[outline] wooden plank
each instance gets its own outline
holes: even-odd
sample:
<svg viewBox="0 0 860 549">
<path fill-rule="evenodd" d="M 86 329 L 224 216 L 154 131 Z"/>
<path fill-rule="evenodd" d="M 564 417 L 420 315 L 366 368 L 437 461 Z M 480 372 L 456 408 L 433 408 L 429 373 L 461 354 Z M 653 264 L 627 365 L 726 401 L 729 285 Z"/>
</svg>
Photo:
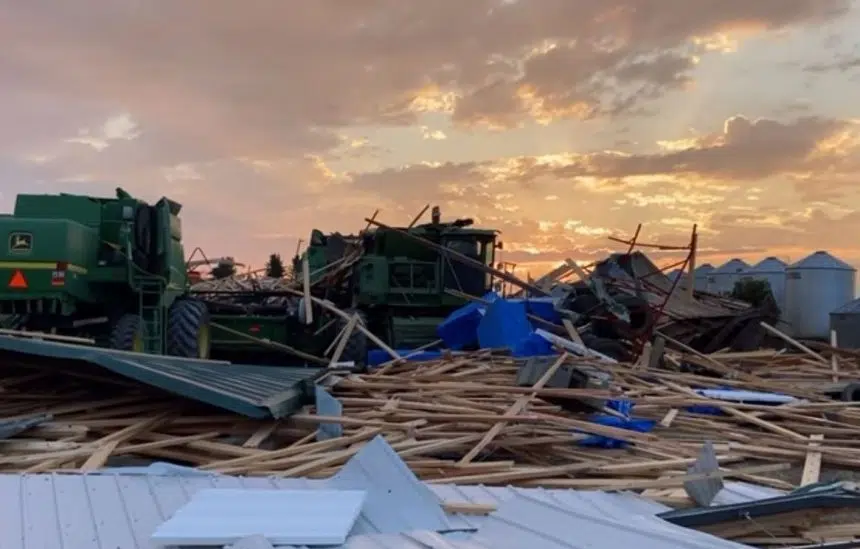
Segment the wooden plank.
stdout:
<svg viewBox="0 0 860 549">
<path fill-rule="evenodd" d="M 822 452 L 811 449 L 821 446 L 824 436 L 820 434 L 814 434 L 809 437 L 811 450 L 807 452 L 802 473 L 801 486 L 812 484 L 819 483 L 822 460 Z"/>
<path fill-rule="evenodd" d="M 505 422 L 495 423 L 477 445 L 464 456 L 460 459 L 459 464 L 468 464 L 503 430 L 506 424 Z M 541 378 L 536 381 L 532 388 L 535 389 L 541 389 L 553 376 L 569 357 L 569 353 L 562 353 L 552 366 L 547 370 Z M 537 395 L 532 393 L 518 398 L 510 407 L 504 415 L 504 417 L 514 417 L 520 413 Z"/>
</svg>

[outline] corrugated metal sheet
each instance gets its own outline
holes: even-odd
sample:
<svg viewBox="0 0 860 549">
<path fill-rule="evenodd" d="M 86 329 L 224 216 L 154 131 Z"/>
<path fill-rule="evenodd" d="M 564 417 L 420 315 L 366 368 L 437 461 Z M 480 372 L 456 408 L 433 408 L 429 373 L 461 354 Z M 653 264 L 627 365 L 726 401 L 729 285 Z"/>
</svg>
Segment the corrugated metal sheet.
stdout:
<svg viewBox="0 0 860 549">
<path fill-rule="evenodd" d="M 712 501 L 710 506 L 727 505 L 732 505 L 742 503 L 746 503 L 763 499 L 784 496 L 787 492 L 768 487 L 760 486 L 743 482 L 728 482 Z"/>
<path fill-rule="evenodd" d="M 454 528 L 440 506 L 438 497 L 424 484 L 420 481 L 384 439 L 378 436 L 362 448 L 327 484 L 332 488 L 366 490 L 368 494 L 362 515 L 356 523 L 361 530 L 382 533 L 394 533 L 406 530 L 449 530 Z"/>
<path fill-rule="evenodd" d="M 338 545 L 344 543 L 365 502 L 366 492 L 355 490 L 269 490 L 207 489 L 196 493 L 188 504 L 179 509 L 171 518 L 159 526 L 150 539 L 159 545 L 198 546 L 213 546 L 233 543 L 258 534 L 274 545 Z"/>
<path fill-rule="evenodd" d="M 0 336 L 0 353 L 13 353 L 22 358 L 39 357 L 46 367 L 57 364 L 43 359 L 74 360 L 96 365 L 118 374 L 161 389 L 250 417 L 258 418 L 287 416 L 299 408 L 312 390 L 310 382 L 323 371 L 319 368 L 274 367 L 234 364 L 123 352 L 78 345 Z"/>
<path fill-rule="evenodd" d="M 342 416 L 343 406 L 341 402 L 330 394 L 323 386 L 315 385 L 315 395 L 316 411 L 318 415 L 329 417 L 338 417 Z M 316 438 L 319 440 L 323 440 L 340 437 L 343 432 L 343 426 L 339 423 L 323 423 L 318 426 Z"/>
<path fill-rule="evenodd" d="M 167 475 L 102 473 L 81 475 L 0 475 L 0 547 L 22 547 L 92 549 L 120 547 L 124 549 L 153 549 L 150 537 L 157 527 L 202 490 L 213 488 L 259 490 L 367 490 L 367 499 L 344 547 L 351 549 L 470 549 L 539 547 L 549 549 L 612 549 L 635 546 L 639 549 L 738 549 L 747 547 L 663 521 L 655 516 L 670 508 L 629 494 L 472 486 L 428 485 L 417 481 L 383 439 L 376 439 L 366 451 L 359 452 L 337 476 L 325 480 L 285 479 L 189 474 L 183 469 L 166 469 Z M 444 515 L 440 502 L 491 503 L 499 508 L 489 516 Z"/>
<path fill-rule="evenodd" d="M 479 539 L 467 540 L 471 532 L 464 531 L 441 535 L 425 528 L 413 529 L 405 519 L 399 531 L 383 534 L 372 529 L 380 521 L 374 517 L 366 520 L 369 510 L 365 507 L 344 547 L 358 549 L 397 547 L 401 549 L 444 547 L 442 541 L 457 549 L 477 549 L 483 545 L 501 549 L 511 546 L 496 536 L 508 536 L 520 542 L 516 549 L 527 547 L 587 547 L 584 541 L 591 540 L 591 548 L 615 549 L 629 543 L 640 549 L 713 548 L 738 549 L 745 546 L 724 541 L 699 532 L 672 525 L 653 516 L 669 508 L 631 495 L 557 490 L 440 485 L 427 487 L 439 500 L 497 504 L 502 517 L 465 516 L 449 517 L 451 529 L 478 530 Z M 188 476 L 127 475 L 106 472 L 98 474 L 74 475 L 0 475 L 0 547 L 99 549 L 119 547 L 123 549 L 154 549 L 149 538 L 156 528 L 199 491 L 209 488 L 280 489 L 335 489 L 340 487 L 328 480 L 284 479 L 214 475 Z M 439 545 L 422 545 L 413 538 L 424 531 L 441 541 Z M 566 546 L 545 538 L 563 536 Z M 541 516 L 551 516 L 558 525 L 547 524 Z M 400 540 L 403 545 L 385 545 L 390 540 Z M 397 507 L 396 500 L 390 503 L 389 512 Z M 498 521 L 503 522 L 494 529 L 487 528 Z M 505 510 L 511 501 L 516 505 Z"/>
<path fill-rule="evenodd" d="M 852 314 L 852 315 L 860 313 L 860 299 L 855 299 L 835 309 L 830 315 L 847 315 Z"/>
<path fill-rule="evenodd" d="M 641 549 L 737 549 L 749 547 L 689 529 L 678 528 L 654 516 L 624 513 L 619 516 L 619 510 L 610 504 L 597 505 L 561 506 L 548 502 L 537 493 L 520 496 L 506 503 L 486 519 L 480 530 L 472 539 L 494 549 L 521 549 L 529 547 L 538 547 L 542 549 L 612 549 L 626 547 Z"/>
<path fill-rule="evenodd" d="M 628 256 L 627 266 L 634 275 L 647 281 L 648 284 L 658 288 L 659 292 L 655 293 L 644 291 L 642 296 L 647 299 L 652 306 L 658 307 L 662 305 L 672 286 L 671 280 L 645 255 L 639 252 L 634 252 Z M 734 315 L 733 311 L 714 303 L 707 303 L 701 300 L 690 301 L 684 294 L 676 289 L 667 302 L 664 311 L 670 317 L 678 319 L 728 317 Z M 613 257 L 618 260 L 624 256 L 617 254 Z M 618 272 L 613 270 L 613 276 Z"/>
</svg>

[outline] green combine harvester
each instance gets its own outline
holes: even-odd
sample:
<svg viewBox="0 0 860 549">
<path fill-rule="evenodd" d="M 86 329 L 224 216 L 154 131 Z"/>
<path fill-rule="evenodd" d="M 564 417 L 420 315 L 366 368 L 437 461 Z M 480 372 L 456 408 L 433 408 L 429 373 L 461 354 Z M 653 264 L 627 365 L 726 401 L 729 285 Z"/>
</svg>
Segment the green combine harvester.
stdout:
<svg viewBox="0 0 860 549">
<path fill-rule="evenodd" d="M 211 346 L 209 316 L 205 303 L 191 298 L 187 292 L 187 277 L 179 216 L 181 205 L 164 197 L 153 206 L 134 198 L 118 188 L 115 198 L 98 198 L 69 194 L 47 195 L 23 194 L 18 196 L 13 215 L 0 217 L 0 236 L 5 236 L 5 246 L 0 255 L 0 310 L 6 329 L 35 331 L 61 335 L 91 338 L 100 346 L 118 350 L 163 354 L 187 358 L 208 358 Z"/>
<path fill-rule="evenodd" d="M 409 349 L 425 345 L 437 339 L 436 328 L 452 311 L 465 304 L 465 300 L 449 290 L 481 297 L 493 289 L 494 279 L 490 272 L 454 260 L 420 241 L 436 244 L 488 267 L 494 266 L 495 250 L 502 246 L 497 240 L 497 230 L 471 228 L 472 219 L 460 219 L 446 223 L 442 222 L 440 211 L 436 206 L 430 223 L 404 228 L 382 227 L 364 232 L 361 236 L 326 235 L 314 230 L 306 250 L 315 296 L 329 300 L 340 307 L 359 311 L 368 327 L 391 347 Z M 302 256 L 293 259 L 294 272 L 301 273 Z M 351 268 L 339 270 L 341 262 L 350 262 Z"/>
<path fill-rule="evenodd" d="M 66 194 L 47 195 L 19 194 L 12 215 L 0 216 L 0 236 L 7 244 L 0 254 L 0 317 L 6 330 L 41 332 L 90 340 L 102 348 L 196 359 L 218 358 L 241 362 L 283 364 L 290 348 L 321 357 L 345 325 L 345 320 L 314 303 L 312 320 L 306 318 L 304 299 L 292 292 L 250 292 L 246 295 L 231 294 L 228 303 L 209 292 L 199 294 L 190 290 L 179 215 L 182 205 L 164 197 L 152 206 L 118 188 L 114 199 Z M 437 323 L 465 301 L 448 293 L 449 288 L 477 296 L 493 289 L 493 279 L 484 270 L 458 263 L 413 238 L 419 237 L 492 267 L 497 245 L 495 231 L 470 228 L 471 220 L 442 223 L 436 207 L 431 223 L 403 229 L 383 228 L 367 231 L 359 237 L 326 236 L 315 230 L 306 253 L 314 282 L 312 295 L 358 317 L 391 347 L 412 347 L 434 340 Z M 354 330 L 340 359 L 364 362 L 369 344 L 361 330 Z M 301 273 L 301 258 L 296 259 Z"/>
</svg>

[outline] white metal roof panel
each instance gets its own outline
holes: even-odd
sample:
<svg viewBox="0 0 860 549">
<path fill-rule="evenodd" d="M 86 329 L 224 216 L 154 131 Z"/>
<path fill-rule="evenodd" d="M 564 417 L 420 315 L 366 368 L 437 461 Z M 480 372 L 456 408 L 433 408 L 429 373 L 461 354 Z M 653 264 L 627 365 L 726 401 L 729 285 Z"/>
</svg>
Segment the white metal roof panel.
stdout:
<svg viewBox="0 0 860 549">
<path fill-rule="evenodd" d="M 654 516 L 622 512 L 610 505 L 566 507 L 553 504 L 541 498 L 530 495 L 521 495 L 505 504 L 487 518 L 486 522 L 472 539 L 494 549 L 522 549 L 528 547 L 539 547 L 543 549 L 614 549 L 622 547 L 634 547 L 638 549 L 740 549 L 748 546 L 724 540 L 714 536 L 691 529 L 679 528 Z"/>
<path fill-rule="evenodd" d="M 120 547 L 124 549 L 155 549 L 149 538 L 157 527 L 203 489 L 220 488 L 309 490 L 339 488 L 329 480 L 283 479 L 218 475 L 187 475 L 121 474 L 106 472 L 80 475 L 74 474 L 0 475 L 0 548 L 55 549 L 61 548 L 99 549 Z M 508 502 L 526 499 L 540 501 L 541 505 L 522 506 L 514 509 L 519 521 L 507 535 L 518 535 L 521 542 L 531 530 L 543 528 L 542 519 L 533 515 L 548 507 L 570 524 L 570 531 L 585 535 L 595 528 L 592 517 L 599 516 L 615 525 L 622 522 L 635 529 L 642 526 L 636 546 L 640 549 L 656 546 L 645 543 L 654 536 L 657 525 L 669 528 L 679 539 L 690 532 L 706 537 L 715 545 L 661 545 L 666 549 L 693 547 L 740 548 L 739 544 L 719 545 L 722 540 L 669 524 L 655 517 L 656 523 L 633 523 L 630 516 L 650 517 L 669 508 L 629 494 L 473 486 L 429 485 L 428 489 L 439 501 L 495 503 L 502 512 Z M 400 510 L 388 524 L 369 513 L 366 506 L 344 546 L 350 549 L 427 548 L 408 535 L 431 529 L 411 527 L 421 521 L 416 510 Z M 488 527 L 497 516 L 448 516 L 450 528 L 468 530 L 438 536 L 453 549 L 476 549 L 485 541 L 474 539 L 463 545 L 464 541 L 474 529 L 486 536 Z M 395 526 L 400 520 L 399 531 L 382 534 L 373 528 L 381 524 L 392 530 Z M 542 539 L 531 538 L 528 547 L 544 547 Z M 388 513 L 400 506 L 399 500 L 390 500 Z M 608 543 L 594 546 L 612 549 L 623 545 Z M 489 534 L 504 535 L 500 528 Z M 442 549 L 444 545 L 428 546 L 434 549 Z M 501 549 L 506 545 L 490 544 Z M 390 543 L 400 539 L 400 545 Z"/>
<path fill-rule="evenodd" d="M 172 517 L 158 527 L 150 539 L 159 546 L 212 546 L 233 543 L 251 536 L 261 535 L 274 545 L 307 545 L 311 546 L 343 544 L 361 510 L 367 493 L 359 490 L 281 490 L 205 489 L 196 493 L 188 503 L 176 511 Z"/>
</svg>

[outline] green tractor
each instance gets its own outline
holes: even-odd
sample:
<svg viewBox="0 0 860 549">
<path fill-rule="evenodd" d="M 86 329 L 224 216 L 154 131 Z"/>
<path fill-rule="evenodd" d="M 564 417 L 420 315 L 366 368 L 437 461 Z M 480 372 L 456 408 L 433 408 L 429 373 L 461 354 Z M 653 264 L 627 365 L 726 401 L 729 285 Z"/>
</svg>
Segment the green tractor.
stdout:
<svg viewBox="0 0 860 549">
<path fill-rule="evenodd" d="M 208 358 L 211 349 L 209 315 L 205 304 L 188 296 L 184 251 L 181 241 L 180 204 L 165 198 L 150 206 L 118 188 L 114 199 L 67 194 L 48 195 L 24 194 L 18 196 L 13 214 L 0 217 L 0 237 L 4 238 L 5 247 L 0 253 L 0 314 L 6 329 L 34 331 L 93 339 L 98 345 L 118 350 L 163 354 L 188 358 Z"/>
</svg>

